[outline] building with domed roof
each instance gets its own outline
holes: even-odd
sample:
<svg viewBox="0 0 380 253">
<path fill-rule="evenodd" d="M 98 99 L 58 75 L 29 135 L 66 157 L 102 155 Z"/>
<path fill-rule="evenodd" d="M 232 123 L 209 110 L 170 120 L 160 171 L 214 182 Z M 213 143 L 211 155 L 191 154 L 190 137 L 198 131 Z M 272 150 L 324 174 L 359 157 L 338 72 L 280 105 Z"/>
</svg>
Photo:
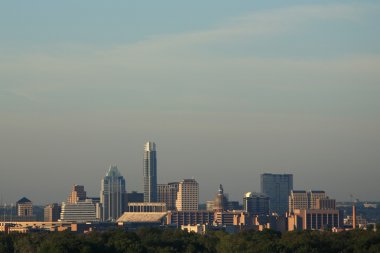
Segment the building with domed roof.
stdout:
<svg viewBox="0 0 380 253">
<path fill-rule="evenodd" d="M 223 186 L 220 184 L 218 192 L 214 200 L 213 206 L 213 210 L 216 211 L 223 211 L 227 210 L 228 199 L 227 198 L 224 194 Z"/>
</svg>

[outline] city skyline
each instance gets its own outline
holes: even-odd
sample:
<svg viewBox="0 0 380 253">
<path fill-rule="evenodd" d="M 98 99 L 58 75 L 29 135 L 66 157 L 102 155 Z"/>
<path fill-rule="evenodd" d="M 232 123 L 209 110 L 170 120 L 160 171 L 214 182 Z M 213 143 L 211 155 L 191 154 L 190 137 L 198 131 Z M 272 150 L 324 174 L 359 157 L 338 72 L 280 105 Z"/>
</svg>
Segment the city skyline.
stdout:
<svg viewBox="0 0 380 253">
<path fill-rule="evenodd" d="M 293 179 L 294 175 L 287 173 L 271 173 L 265 172 L 258 175 L 260 179 L 260 184 L 256 188 L 261 189 L 259 190 L 253 191 L 259 194 L 265 194 L 264 192 L 265 186 L 264 181 L 272 182 L 277 182 L 278 178 L 281 178 L 286 177 L 290 177 L 291 192 L 293 189 L 298 187 L 293 187 Z M 107 170 L 106 176 L 101 179 L 100 189 L 102 189 L 103 182 L 105 178 L 112 178 L 110 177 L 122 178 L 122 185 L 126 186 L 128 183 L 121 172 L 119 170 L 117 165 L 111 164 Z M 144 147 L 144 156 L 143 171 L 145 171 L 146 167 L 146 153 L 152 151 L 156 152 L 156 142 L 145 142 Z M 144 173 L 143 174 L 144 179 L 141 186 L 131 189 L 124 188 L 126 189 L 124 193 L 137 192 L 135 191 L 144 193 L 145 183 L 145 178 Z M 66 200 L 70 203 L 70 199 L 74 190 L 72 190 L 68 198 L 61 200 L 56 200 L 48 202 L 43 202 L 38 204 L 48 205 L 55 202 L 62 203 Z M 206 196 L 204 200 L 199 199 L 199 204 L 205 204 L 207 201 L 214 193 L 211 192 L 203 195 Z M 244 203 L 244 192 L 243 190 L 238 198 L 231 200 L 235 200 L 240 203 Z M 8 204 L 7 205 L 13 204 L 16 202 L 5 202 L 3 196 L 1 196 L 2 205 Z M 83 188 L 83 185 L 77 185 L 77 183 L 80 184 L 80 181 L 72 185 L 73 189 L 75 189 L 79 187 Z M 311 188 L 309 187 L 311 191 L 320 191 L 321 187 Z M 182 180 L 192 180 L 194 179 L 178 178 L 172 181 L 178 180 L 178 182 Z M 157 185 L 167 185 L 166 182 L 157 181 Z M 351 194 L 350 199 L 340 200 L 337 201 L 348 201 L 355 197 L 355 195 Z M 361 200 L 368 201 L 375 201 L 377 200 L 363 199 Z M 284 193 L 283 196 L 290 196 L 290 191 L 288 194 Z M 88 194 L 92 196 L 97 196 L 97 193 Z M 273 177 L 276 179 L 263 179 L 268 177 Z M 24 194 L 19 196 L 24 198 L 28 194 Z M 100 190 L 100 196 L 102 196 L 103 190 Z M 154 153 L 154 161 L 156 158 L 156 153 Z M 271 194 L 267 193 L 268 194 L 264 196 L 269 196 Z M 85 196 L 87 191 L 84 191 Z M 143 201 L 146 202 L 153 202 L 151 201 Z M 155 160 L 155 164 L 158 162 Z M 172 182 L 168 185 L 173 184 Z M 272 192 L 276 195 L 277 193 Z M 156 173 L 156 177 L 158 176 Z M 288 185 L 288 183 L 285 184 Z M 285 187 L 288 188 L 288 186 Z M 241 189 L 237 188 L 235 189 Z M 288 204 L 285 205 L 288 206 Z"/>
<path fill-rule="evenodd" d="M 158 183 L 175 182 L 185 178 L 195 178 L 199 184 L 201 202 L 212 199 L 220 183 L 227 189 L 231 200 L 240 200 L 244 192 L 260 192 L 260 173 L 294 174 L 294 189 L 323 189 L 333 198 L 338 200 L 379 200 L 380 159 L 378 155 L 380 148 L 380 32 L 379 1 L 325 0 L 314 2 L 292 0 L 277 2 L 265 1 L 221 0 L 216 3 L 196 0 L 191 2 L 167 1 L 118 1 L 106 4 L 102 1 L 56 1 L 38 0 L 29 2 L 5 1 L 0 3 L 0 164 L 0 197 L 3 203 L 13 203 L 24 195 L 37 204 L 65 201 L 70 186 L 77 184 L 84 185 L 89 196 L 98 196 L 100 189 L 99 182 L 110 164 L 117 164 L 127 182 L 127 191 L 143 192 L 142 145 L 151 139 L 159 145 Z"/>
</svg>

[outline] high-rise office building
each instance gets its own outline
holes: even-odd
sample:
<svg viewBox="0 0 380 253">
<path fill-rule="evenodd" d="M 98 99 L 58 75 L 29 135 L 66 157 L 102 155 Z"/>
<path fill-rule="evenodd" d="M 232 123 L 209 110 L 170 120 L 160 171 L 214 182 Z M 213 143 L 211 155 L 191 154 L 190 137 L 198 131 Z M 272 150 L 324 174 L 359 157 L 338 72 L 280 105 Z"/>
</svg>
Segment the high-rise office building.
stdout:
<svg viewBox="0 0 380 253">
<path fill-rule="evenodd" d="M 180 183 L 179 181 L 177 196 L 176 205 L 176 209 L 179 211 L 191 211 L 198 210 L 199 200 L 199 186 L 195 179 L 183 179 Z"/>
<path fill-rule="evenodd" d="M 175 210 L 176 208 L 176 203 L 177 195 L 179 184 L 178 182 L 170 182 L 172 183 L 164 184 L 157 184 L 157 201 L 160 202 L 166 203 L 167 210 Z"/>
<path fill-rule="evenodd" d="M 157 169 L 156 148 L 156 144 L 153 142 L 147 142 L 144 146 L 144 159 L 143 164 L 144 186 L 144 202 L 157 202 Z"/>
<path fill-rule="evenodd" d="M 100 201 L 103 209 L 102 216 L 102 221 L 108 221 L 115 220 L 121 216 L 127 207 L 126 183 L 124 177 L 120 173 L 116 166 L 110 166 L 110 167 L 106 175 L 101 181 L 101 186 Z"/>
<path fill-rule="evenodd" d="M 54 222 L 59 220 L 57 219 L 60 219 L 61 208 L 57 203 L 53 203 L 46 206 L 45 205 L 44 212 L 44 221 L 49 222 Z"/>
<path fill-rule="evenodd" d="M 289 195 L 291 190 L 293 190 L 293 174 L 277 174 L 265 173 L 261 175 L 261 193 L 269 197 L 270 203 L 270 212 L 274 212 L 280 215 L 284 215 L 288 210 Z"/>
<path fill-rule="evenodd" d="M 252 215 L 268 215 L 269 213 L 269 197 L 266 196 L 262 194 L 247 192 L 244 197 L 243 200 L 243 208 L 244 210 Z"/>
<path fill-rule="evenodd" d="M 67 203 L 76 203 L 78 201 L 82 201 L 86 199 L 87 195 L 86 196 L 86 191 L 84 191 L 84 186 L 82 185 L 73 185 L 72 190 L 67 200 Z"/>
</svg>

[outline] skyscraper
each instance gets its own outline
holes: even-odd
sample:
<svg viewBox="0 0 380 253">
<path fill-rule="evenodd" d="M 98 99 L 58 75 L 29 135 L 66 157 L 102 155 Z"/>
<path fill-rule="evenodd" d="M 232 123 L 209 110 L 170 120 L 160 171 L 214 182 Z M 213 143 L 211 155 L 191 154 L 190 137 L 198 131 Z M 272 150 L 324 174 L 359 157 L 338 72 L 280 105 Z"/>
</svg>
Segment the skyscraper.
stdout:
<svg viewBox="0 0 380 253">
<path fill-rule="evenodd" d="M 144 202 L 157 202 L 157 169 L 156 148 L 156 144 L 153 142 L 147 142 L 144 147 L 144 163 L 143 167 L 144 181 Z"/>
<path fill-rule="evenodd" d="M 176 208 L 176 203 L 177 195 L 179 184 L 178 182 L 170 182 L 172 183 L 164 184 L 157 184 L 157 201 L 166 203 L 167 210 L 175 210 Z"/>
<path fill-rule="evenodd" d="M 53 203 L 46 206 L 45 205 L 44 212 L 44 221 L 49 222 L 53 222 L 58 221 L 59 218 L 60 220 L 61 207 L 57 203 Z"/>
<path fill-rule="evenodd" d="M 261 192 L 270 198 L 270 212 L 275 212 L 282 216 L 288 209 L 289 195 L 291 190 L 293 190 L 293 174 L 275 174 L 265 173 L 261 175 Z"/>
<path fill-rule="evenodd" d="M 76 203 L 76 202 L 85 200 L 87 196 L 86 191 L 84 191 L 84 186 L 82 185 L 73 185 L 72 190 L 67 200 L 67 203 Z"/>
<path fill-rule="evenodd" d="M 249 192 L 248 192 L 244 195 L 243 202 L 243 207 L 244 211 L 248 212 L 252 215 L 268 215 L 269 213 L 269 197 L 265 196 L 265 195 Z"/>
<path fill-rule="evenodd" d="M 179 184 L 178 188 L 176 204 L 176 209 L 179 211 L 193 211 L 198 210 L 199 200 L 199 186 L 197 182 L 193 179 L 183 179 Z"/>
<path fill-rule="evenodd" d="M 100 201 L 102 205 L 103 210 L 102 215 L 102 220 L 105 221 L 111 220 L 115 220 L 121 216 L 126 209 L 127 205 L 126 190 L 126 183 L 124 177 L 120 173 L 116 166 L 110 166 L 110 167 L 105 177 L 101 181 L 101 186 Z"/>
</svg>

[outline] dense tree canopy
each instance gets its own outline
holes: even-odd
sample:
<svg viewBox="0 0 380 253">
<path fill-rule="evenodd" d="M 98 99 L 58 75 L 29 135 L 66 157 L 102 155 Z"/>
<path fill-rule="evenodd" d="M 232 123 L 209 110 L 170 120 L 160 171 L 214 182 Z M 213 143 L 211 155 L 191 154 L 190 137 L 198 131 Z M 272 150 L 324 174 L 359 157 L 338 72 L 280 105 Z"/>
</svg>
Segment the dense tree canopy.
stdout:
<svg viewBox="0 0 380 253">
<path fill-rule="evenodd" d="M 0 234 L 0 252 L 41 253 L 101 253 L 154 252 L 219 252 L 223 253 L 244 252 L 266 252 L 271 253 L 275 252 L 288 253 L 292 252 L 299 253 L 314 253 L 321 252 L 326 253 L 345 252 L 349 253 L 380 252 L 380 232 L 358 230 L 338 233 L 315 231 L 289 232 L 281 234 L 270 230 L 259 232 L 250 230 L 234 234 L 229 234 L 222 231 L 215 231 L 202 235 L 171 229 L 142 228 L 134 232 L 126 232 L 122 230 L 114 230 L 106 232 L 93 232 L 86 234 L 77 234 L 70 232 L 44 232 L 24 234 Z"/>
</svg>

